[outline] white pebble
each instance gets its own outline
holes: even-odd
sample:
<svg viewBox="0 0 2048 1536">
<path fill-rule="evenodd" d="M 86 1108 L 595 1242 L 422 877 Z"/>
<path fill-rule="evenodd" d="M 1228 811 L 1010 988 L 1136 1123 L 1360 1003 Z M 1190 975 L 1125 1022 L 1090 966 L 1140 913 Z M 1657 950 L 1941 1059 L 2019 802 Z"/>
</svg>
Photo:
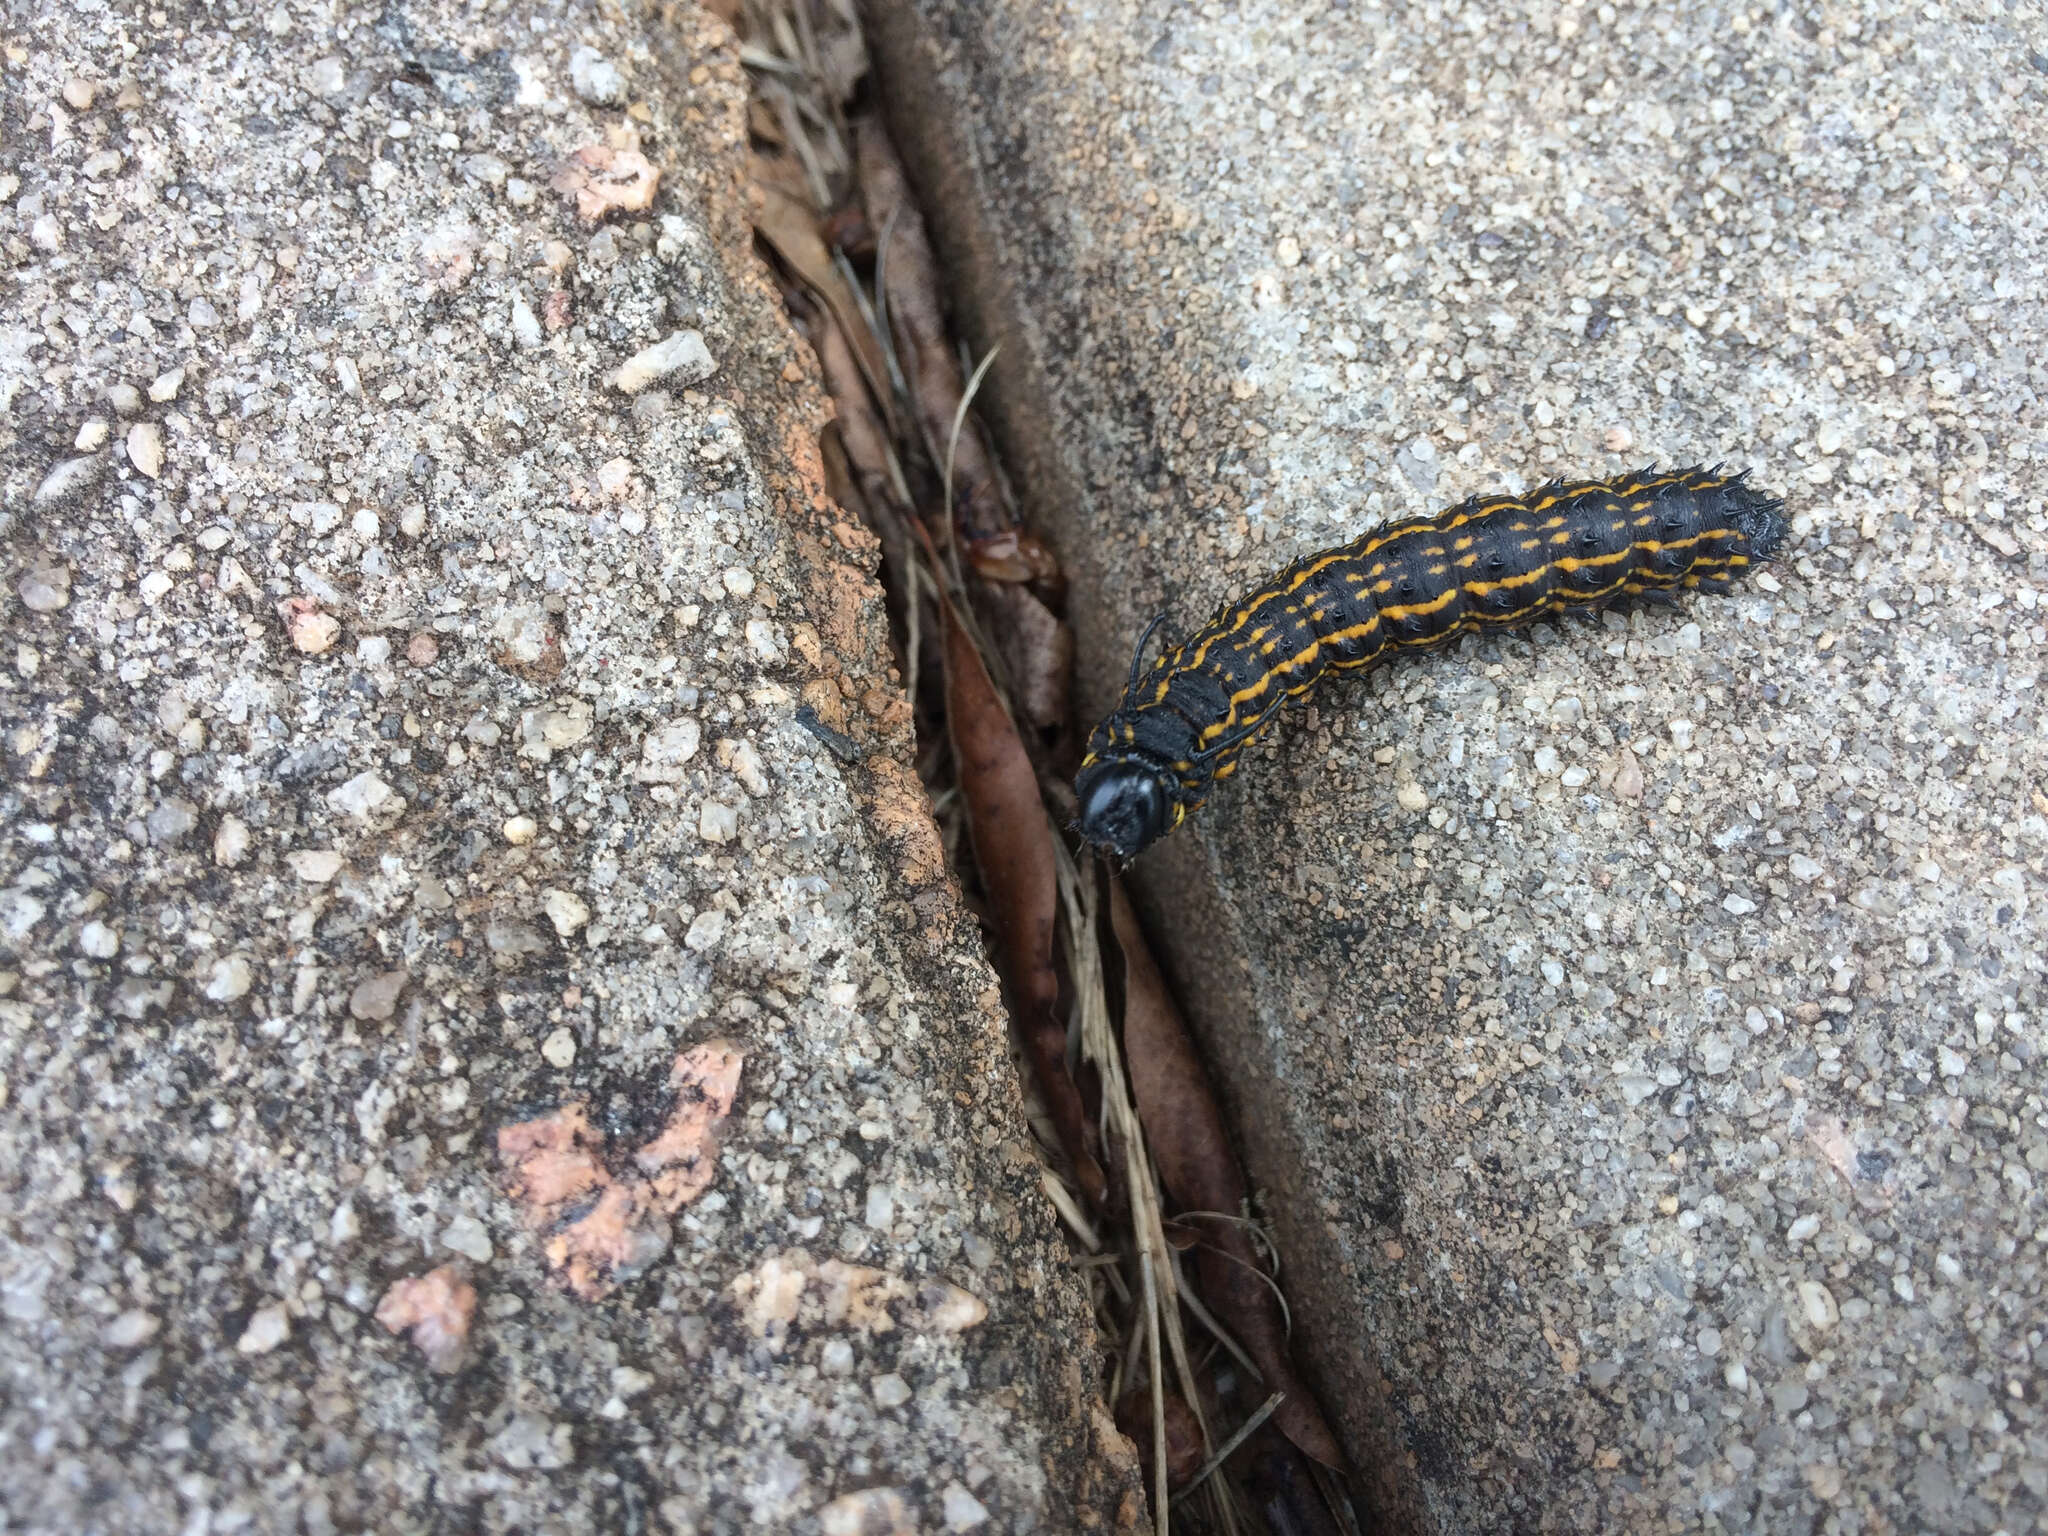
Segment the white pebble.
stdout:
<svg viewBox="0 0 2048 1536">
<path fill-rule="evenodd" d="M 325 849 L 294 850 L 286 855 L 286 863 L 297 878 L 308 883 L 323 884 L 332 880 L 342 867 L 343 859 L 339 852 Z"/>
<path fill-rule="evenodd" d="M 900 1375 L 891 1372 L 876 1378 L 872 1384 L 872 1394 L 877 1404 L 884 1409 L 900 1406 L 909 1401 L 912 1395 L 910 1388 Z"/>
<path fill-rule="evenodd" d="M 634 394 L 660 379 L 676 376 L 674 382 L 685 385 L 700 382 L 716 371 L 716 365 L 701 334 L 694 330 L 682 330 L 636 354 L 620 368 L 613 382 L 623 393 Z"/>
<path fill-rule="evenodd" d="M 367 771 L 354 777 L 328 794 L 327 803 L 337 811 L 366 819 L 395 799 L 395 791 L 373 771 Z"/>
<path fill-rule="evenodd" d="M 361 1221 L 354 1208 L 352 1201 L 345 1200 L 331 1213 L 328 1235 L 330 1242 L 337 1245 L 351 1241 L 361 1234 Z"/>
<path fill-rule="evenodd" d="M 461 1213 L 452 1218 L 440 1233 L 440 1240 L 443 1246 L 480 1264 L 489 1263 L 494 1256 L 494 1248 L 486 1228 L 478 1218 L 468 1213 Z"/>
<path fill-rule="evenodd" d="M 1804 1312 L 1809 1323 L 1816 1328 L 1824 1331 L 1833 1328 L 1839 1319 L 1839 1311 L 1835 1299 L 1827 1286 L 1816 1280 L 1799 1281 L 1797 1289 Z"/>
<path fill-rule="evenodd" d="M 245 1355 L 255 1355 L 269 1352 L 285 1341 L 290 1332 L 290 1317 L 284 1306 L 279 1303 L 257 1309 L 251 1316 L 245 1330 L 235 1345 L 238 1352 Z"/>
<path fill-rule="evenodd" d="M 1400 786 L 1396 796 L 1398 805 L 1406 811 L 1418 813 L 1427 809 L 1430 802 L 1427 794 L 1420 785 L 1411 781 Z"/>
<path fill-rule="evenodd" d="M 759 797 L 768 795 L 770 788 L 759 753 L 750 741 L 731 742 L 728 756 L 731 770 L 749 794 Z"/>
<path fill-rule="evenodd" d="M 684 766 L 698 751 L 701 743 L 701 727 L 695 719 L 685 717 L 659 725 L 642 739 L 642 761 L 635 774 L 639 782 L 680 784 L 687 775 Z"/>
<path fill-rule="evenodd" d="M 566 1027 L 558 1027 L 547 1036 L 541 1047 L 541 1053 L 547 1062 L 558 1069 L 566 1069 L 573 1064 L 576 1053 L 575 1035 Z"/>
<path fill-rule="evenodd" d="M 515 846 L 523 846 L 532 842 L 537 835 L 538 825 L 534 818 L 523 815 L 515 815 L 504 822 L 501 831 L 506 841 Z"/>
<path fill-rule="evenodd" d="M 225 867 L 231 867 L 239 863 L 248 851 L 252 840 L 250 830 L 242 819 L 233 815 L 223 817 L 216 831 L 212 851 L 215 862 Z"/>
<path fill-rule="evenodd" d="M 71 574 L 68 567 L 60 564 L 39 564 L 32 567 L 18 582 L 17 591 L 24 605 L 32 611 L 42 613 L 56 612 L 67 606 L 70 599 Z"/>
<path fill-rule="evenodd" d="M 125 440 L 128 458 L 137 471 L 148 478 L 155 479 L 160 476 L 165 457 L 165 447 L 161 428 L 152 421 L 138 421 L 130 429 Z"/>
<path fill-rule="evenodd" d="M 986 1523 L 990 1517 L 987 1509 L 965 1486 L 956 1481 L 945 1487 L 942 1496 L 942 1514 L 949 1532 L 961 1533 L 976 1529 Z"/>
<path fill-rule="evenodd" d="M 515 340 L 521 347 L 530 349 L 539 346 L 543 339 L 543 329 L 536 315 L 523 295 L 515 293 L 511 302 L 510 321 Z"/>
<path fill-rule="evenodd" d="M 737 808 L 716 801 L 705 801 L 700 811 L 700 835 L 705 841 L 720 844 L 730 841 L 736 836 L 738 816 Z"/>
<path fill-rule="evenodd" d="M 283 605 L 289 636 L 294 648 L 304 654 L 313 655 L 322 654 L 331 648 L 339 637 L 341 625 L 336 618 L 315 608 L 304 606 L 305 600 L 292 600 Z"/>
<path fill-rule="evenodd" d="M 559 937 L 566 939 L 588 924 L 591 914 L 588 905 L 572 892 L 551 888 L 544 895 L 543 908 Z"/>
<path fill-rule="evenodd" d="M 867 1226 L 879 1230 L 887 1230 L 893 1223 L 895 1215 L 895 1206 L 892 1194 L 886 1185 L 872 1182 L 868 1187 L 865 1204 L 864 1218 Z"/>
<path fill-rule="evenodd" d="M 161 1325 L 158 1318 L 145 1310 L 131 1309 L 120 1314 L 109 1323 L 101 1333 L 101 1341 L 107 1348 L 120 1349 L 132 1348 L 145 1342 L 159 1331 Z"/>
<path fill-rule="evenodd" d="M 596 50 L 586 45 L 577 47 L 572 54 L 570 68 L 572 85 L 578 97 L 587 104 L 598 106 L 618 105 L 626 92 L 620 70 Z"/>
<path fill-rule="evenodd" d="M 248 958 L 241 955 L 232 955 L 215 962 L 204 990 L 204 995 L 213 1002 L 231 1002 L 247 994 L 253 985 L 253 972 Z"/>
<path fill-rule="evenodd" d="M 93 920 L 86 923 L 81 930 L 78 939 L 79 950 L 90 958 L 99 959 L 110 959 L 118 952 L 120 940 L 117 931 L 102 921 Z"/>
<path fill-rule="evenodd" d="M 148 386 L 147 394 L 150 400 L 157 403 L 167 403 L 176 399 L 185 380 L 185 367 L 179 366 L 160 375 Z"/>
</svg>

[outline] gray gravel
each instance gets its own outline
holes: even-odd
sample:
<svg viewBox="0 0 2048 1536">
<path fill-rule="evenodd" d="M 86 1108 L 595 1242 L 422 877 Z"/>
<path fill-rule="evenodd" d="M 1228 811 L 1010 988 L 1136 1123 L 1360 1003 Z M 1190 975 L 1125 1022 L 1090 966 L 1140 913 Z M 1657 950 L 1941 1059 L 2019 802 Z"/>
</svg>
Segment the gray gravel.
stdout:
<svg viewBox="0 0 2048 1536">
<path fill-rule="evenodd" d="M 0 751 L 0 1519 L 10 1530 L 1015 1531 L 1118 1527 L 1138 1511 L 1135 1464 L 1094 1403 L 1092 1324 L 1025 1147 L 994 980 L 942 866 L 892 677 L 869 536 L 841 521 L 819 485 L 815 370 L 752 256 L 742 196 L 745 84 L 725 30 L 684 7 L 652 46 L 594 7 L 477 11 L 430 3 L 393 10 L 12 8 L 0 213 L 10 278 L 0 315 Z M 844 768 L 796 719 L 803 704 L 865 754 Z"/>
<path fill-rule="evenodd" d="M 1296 1320 L 1372 1496 L 1394 1527 L 1433 1530 L 2034 1530 L 2048 1517 L 2048 1427 L 2042 1416 L 2048 803 L 2040 682 L 2048 635 L 2047 201 L 2041 187 L 2048 66 L 2038 12 L 1890 4 L 1802 13 L 1702 7 L 1107 4 L 1080 11 L 922 0 L 882 49 L 927 126 L 904 120 L 982 344 L 1004 342 L 985 398 L 1074 582 L 1084 693 L 1105 707 L 1146 618 L 1167 608 L 1185 629 L 1246 580 L 1380 520 L 1563 474 L 1726 459 L 1787 495 L 1795 536 L 1783 564 L 1730 597 L 1463 647 L 1328 690 L 1136 874 L 1217 1063 L 1292 1275 Z"/>
</svg>

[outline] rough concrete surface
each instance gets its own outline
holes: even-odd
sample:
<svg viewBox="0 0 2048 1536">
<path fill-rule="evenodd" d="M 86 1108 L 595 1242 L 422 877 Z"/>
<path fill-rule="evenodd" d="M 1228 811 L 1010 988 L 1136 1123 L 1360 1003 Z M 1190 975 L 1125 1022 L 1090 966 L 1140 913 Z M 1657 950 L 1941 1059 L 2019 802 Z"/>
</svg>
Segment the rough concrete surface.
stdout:
<svg viewBox="0 0 2048 1536">
<path fill-rule="evenodd" d="M 0 679 L 0 1525 L 33 1531 L 1010 1531 L 1106 1528 L 1139 1511 L 1133 1464 L 1093 1410 L 1090 1319 L 1024 1149 L 994 981 L 950 886 L 915 777 L 865 535 L 819 489 L 815 372 L 751 256 L 742 183 L 744 81 L 727 31 L 690 7 L 79 5 L 10 8 L 0 117 L 5 296 L 0 302 L 0 558 L 6 634 Z"/>
<path fill-rule="evenodd" d="M 1135 873 L 1210 1048 L 1290 1268 L 1295 1319 L 1380 1514 L 1412 1530 L 2023 1531 L 2048 1519 L 2048 1427 L 2042 1409 L 2048 778 L 2040 692 L 2048 593 L 2047 239 L 2048 43 L 2038 6 L 1726 6 L 922 2 L 891 14 L 880 55 L 920 108 L 898 116 L 984 346 L 1003 343 L 985 398 L 1073 581 L 1085 697 L 1106 707 L 1147 617 L 1171 609 L 1184 632 L 1241 583 L 1376 521 L 1559 475 L 1726 459 L 1787 496 L 1795 538 L 1777 570 L 1686 611 L 1544 627 L 1331 685 Z"/>
</svg>

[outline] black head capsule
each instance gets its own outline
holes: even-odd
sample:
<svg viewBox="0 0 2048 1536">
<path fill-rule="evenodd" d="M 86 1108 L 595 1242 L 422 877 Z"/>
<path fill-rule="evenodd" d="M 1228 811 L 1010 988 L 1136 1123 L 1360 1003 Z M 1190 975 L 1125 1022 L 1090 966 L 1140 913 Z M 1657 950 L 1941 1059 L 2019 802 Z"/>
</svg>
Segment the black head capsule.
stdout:
<svg viewBox="0 0 2048 1536">
<path fill-rule="evenodd" d="M 1144 761 L 1125 757 L 1092 763 L 1082 768 L 1075 781 L 1079 807 L 1078 828 L 1088 842 L 1125 860 L 1132 858 L 1171 829 L 1175 822 L 1175 804 L 1171 783 L 1160 770 Z"/>
</svg>

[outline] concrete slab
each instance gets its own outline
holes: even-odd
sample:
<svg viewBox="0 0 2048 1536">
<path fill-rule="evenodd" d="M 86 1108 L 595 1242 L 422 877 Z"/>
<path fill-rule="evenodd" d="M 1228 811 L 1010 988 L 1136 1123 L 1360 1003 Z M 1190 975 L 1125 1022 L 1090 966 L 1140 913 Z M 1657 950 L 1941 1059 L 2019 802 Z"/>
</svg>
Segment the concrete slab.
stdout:
<svg viewBox="0 0 2048 1536">
<path fill-rule="evenodd" d="M 2039 1409 L 2048 1136 L 2042 1095 L 2048 782 L 2040 690 L 2048 577 L 2043 56 L 2009 11 L 1890 5 L 1799 14 L 1749 7 L 1102 4 L 991 4 L 894 7 L 880 53 L 917 102 L 898 118 L 982 346 L 1003 343 L 986 396 L 1037 515 L 1072 572 L 1084 692 L 1106 708 L 1146 619 L 1169 610 L 1184 630 L 1265 571 L 1384 519 L 1559 475 L 1725 459 L 1786 494 L 1796 533 L 1775 573 L 1687 610 L 1461 646 L 1325 692 L 1136 873 L 1218 1067 L 1292 1271 L 1296 1319 L 1378 1506 L 1393 1527 L 1425 1530 L 2031 1529 L 2048 1509 L 2048 1434 Z"/>
</svg>

